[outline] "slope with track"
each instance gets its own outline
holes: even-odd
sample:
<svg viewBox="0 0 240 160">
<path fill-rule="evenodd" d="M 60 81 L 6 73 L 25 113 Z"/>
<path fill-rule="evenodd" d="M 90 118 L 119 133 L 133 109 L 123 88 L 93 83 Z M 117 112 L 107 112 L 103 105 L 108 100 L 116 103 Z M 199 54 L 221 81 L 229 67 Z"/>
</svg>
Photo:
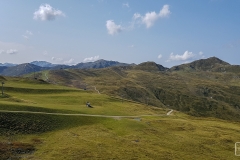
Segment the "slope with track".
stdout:
<svg viewBox="0 0 240 160">
<path fill-rule="evenodd" d="M 120 98 L 113 98 L 103 94 L 98 94 L 92 91 L 87 91 L 56 85 L 45 83 L 32 78 L 15 78 L 3 77 L 6 81 L 6 96 L 0 98 L 0 110 L 4 110 L 0 115 L 0 159 L 43 159 L 56 159 L 56 156 L 59 160 L 72 159 L 159 159 L 159 157 L 163 159 L 233 159 L 237 157 L 234 154 L 234 144 L 239 138 L 240 126 L 239 122 L 234 122 L 212 118 L 206 118 L 189 116 L 175 110 L 173 115 L 172 110 L 164 109 L 130 102 Z M 97 90 L 100 86 L 103 92 L 113 88 L 114 76 L 117 80 L 119 87 L 129 84 L 138 87 L 146 85 L 147 79 L 152 81 L 148 83 L 149 86 L 154 85 L 161 87 L 170 87 L 170 81 L 167 85 L 168 78 L 176 78 L 187 77 L 190 75 L 182 75 L 160 72 L 156 78 L 156 73 L 149 72 L 138 70 L 122 70 L 122 68 L 112 70 L 110 68 L 104 69 L 87 71 L 77 70 L 65 70 L 64 77 L 70 74 L 74 78 L 80 77 L 88 80 L 88 83 L 97 82 Z M 175 89 L 185 93 L 193 91 L 188 84 L 193 79 L 182 79 L 181 82 L 187 85 L 183 87 L 177 85 Z M 85 104 L 89 99 L 94 108 L 88 108 Z M 166 83 L 166 85 L 154 84 L 160 77 L 162 83 Z M 103 83 L 106 82 L 112 83 L 108 88 L 104 88 Z M 227 86 L 224 91 L 218 93 L 223 94 L 232 89 Z M 205 88 L 205 92 L 209 94 L 213 94 L 213 91 Z M 239 90 L 235 90 L 234 93 L 239 95 Z M 54 78 L 51 72 L 49 78 Z M 98 77 L 100 81 L 93 81 Z M 198 84 L 204 83 L 201 79 Z M 149 90 L 145 86 L 144 90 Z M 138 81 L 140 76 L 142 80 Z M 120 115 L 116 117 L 111 115 Z M 144 115 L 140 117 L 137 115 Z"/>
<path fill-rule="evenodd" d="M 81 88 L 76 82 L 84 84 L 87 90 L 94 90 L 94 86 L 97 87 L 100 92 L 104 94 L 112 95 L 131 100 L 151 105 L 162 107 L 169 107 L 196 116 L 209 116 L 232 120 L 240 120 L 240 81 L 239 74 L 232 72 L 231 73 L 225 72 L 211 72 L 200 70 L 201 66 L 200 64 L 203 64 L 203 68 L 207 69 L 212 66 L 223 65 L 228 67 L 232 66 L 216 58 L 210 58 L 205 60 L 201 60 L 193 63 L 195 67 L 199 69 L 192 72 L 181 70 L 172 72 L 168 71 L 160 71 L 157 65 L 153 63 L 147 63 L 132 67 L 115 67 L 104 69 L 79 70 L 77 69 L 54 72 L 50 72 L 49 75 L 50 79 L 69 86 L 77 86 Z"/>
<path fill-rule="evenodd" d="M 172 115 L 170 114 L 174 111 L 172 110 L 171 110 L 165 114 L 148 115 L 144 115 L 130 116 L 129 115 L 127 116 L 109 115 L 104 115 L 88 114 L 80 114 L 74 113 L 76 114 L 62 113 L 56 113 L 40 112 L 24 111 L 14 111 L 4 110 L 0 110 L 1 113 L 22 113 L 35 114 L 52 115 L 69 116 L 76 116 L 95 117 L 112 118 L 133 118 L 150 117 L 166 116 L 167 114 L 167 116 Z"/>
</svg>

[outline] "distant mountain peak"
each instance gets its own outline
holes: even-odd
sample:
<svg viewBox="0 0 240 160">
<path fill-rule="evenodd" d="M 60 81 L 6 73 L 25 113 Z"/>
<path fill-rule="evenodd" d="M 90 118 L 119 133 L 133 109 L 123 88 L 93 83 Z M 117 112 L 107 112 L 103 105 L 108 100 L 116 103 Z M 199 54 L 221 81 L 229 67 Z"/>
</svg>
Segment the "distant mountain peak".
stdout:
<svg viewBox="0 0 240 160">
<path fill-rule="evenodd" d="M 213 63 L 213 64 L 217 63 L 225 65 L 230 65 L 230 64 L 214 56 L 215 57 L 210 57 L 206 59 L 202 59 L 203 61 L 206 60 L 204 61 L 209 61 Z M 201 60 L 200 58 L 199 62 Z"/>
<path fill-rule="evenodd" d="M 135 69 L 138 69 L 148 71 L 164 71 L 168 69 L 168 68 L 163 67 L 163 66 L 152 61 L 147 61 L 149 62 L 145 62 L 138 64 L 140 65 L 135 66 Z"/>
<path fill-rule="evenodd" d="M 53 64 L 49 62 L 43 61 L 34 61 L 29 64 L 33 64 L 37 66 L 44 67 L 53 67 L 57 65 L 55 64 Z"/>
<path fill-rule="evenodd" d="M 103 68 L 115 66 L 128 66 L 131 64 L 116 62 L 118 61 L 112 61 L 101 59 L 98 60 L 93 62 L 83 63 L 77 63 L 79 64 L 75 65 L 75 68 L 81 69 L 82 68 Z"/>
<path fill-rule="evenodd" d="M 170 70 L 201 70 L 205 71 L 213 69 L 214 67 L 230 65 L 230 64 L 216 57 L 209 57 L 211 58 L 197 60 L 190 63 L 180 65 L 172 67 Z"/>
</svg>

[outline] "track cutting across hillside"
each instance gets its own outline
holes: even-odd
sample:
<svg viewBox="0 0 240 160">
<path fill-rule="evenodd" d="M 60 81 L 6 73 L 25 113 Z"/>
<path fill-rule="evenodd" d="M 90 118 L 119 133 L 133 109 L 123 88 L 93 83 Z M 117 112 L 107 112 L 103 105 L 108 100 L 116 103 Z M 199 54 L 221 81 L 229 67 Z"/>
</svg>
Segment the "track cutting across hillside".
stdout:
<svg viewBox="0 0 240 160">
<path fill-rule="evenodd" d="M 70 114 L 60 113 L 56 113 L 40 112 L 24 111 L 14 111 L 4 110 L 0 110 L 0 112 L 5 113 L 22 113 L 37 114 L 53 115 L 71 116 L 80 116 L 95 117 L 111 118 L 133 118 L 146 117 L 150 117 L 165 116 L 167 115 L 168 116 L 174 111 L 172 110 L 171 110 L 165 114 L 153 115 L 146 115 L 130 116 L 117 116 L 105 115 L 101 115 L 85 114 Z"/>
</svg>

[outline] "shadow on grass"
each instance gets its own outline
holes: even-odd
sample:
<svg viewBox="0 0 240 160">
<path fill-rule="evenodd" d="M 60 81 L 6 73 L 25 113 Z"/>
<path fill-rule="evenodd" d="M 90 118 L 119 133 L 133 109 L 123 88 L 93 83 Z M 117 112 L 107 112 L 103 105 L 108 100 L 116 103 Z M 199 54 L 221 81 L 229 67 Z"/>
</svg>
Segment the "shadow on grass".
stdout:
<svg viewBox="0 0 240 160">
<path fill-rule="evenodd" d="M 42 133 L 50 131 L 58 130 L 79 126 L 86 125 L 90 125 L 94 124 L 99 123 L 105 120 L 107 118 L 95 117 L 91 117 L 73 116 L 51 115 L 36 114 L 22 113 L 0 113 L 0 135 L 5 135 L 5 136 L 17 134 L 31 134 Z"/>
<path fill-rule="evenodd" d="M 82 112 L 69 110 L 63 109 L 51 109 L 40 107 L 30 106 L 22 105 L 6 104 L 1 104 L 0 102 L 0 110 L 15 111 L 26 111 L 39 112 L 56 113 L 60 113 L 77 114 L 85 114 Z"/>
</svg>

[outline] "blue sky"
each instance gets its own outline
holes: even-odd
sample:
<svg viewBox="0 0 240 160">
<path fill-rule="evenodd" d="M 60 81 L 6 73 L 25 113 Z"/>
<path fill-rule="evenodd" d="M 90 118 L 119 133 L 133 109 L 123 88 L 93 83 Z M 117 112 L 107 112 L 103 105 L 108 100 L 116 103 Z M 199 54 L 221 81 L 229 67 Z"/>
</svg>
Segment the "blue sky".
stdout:
<svg viewBox="0 0 240 160">
<path fill-rule="evenodd" d="M 137 64 L 147 61 L 153 61 L 167 67 L 193 61 L 193 60 L 215 56 L 232 64 L 240 64 L 240 0 L 184 0 L 180 1 L 172 0 L 144 0 L 140 1 L 132 0 L 79 0 L 64 1 L 50 0 L 44 1 L 40 0 L 28 1 L 2 0 L 0 4 L 0 63 L 10 62 L 11 63 L 24 63 L 38 60 L 64 64 L 74 64 L 82 62 L 94 61 L 98 59 L 104 59 Z"/>
</svg>

